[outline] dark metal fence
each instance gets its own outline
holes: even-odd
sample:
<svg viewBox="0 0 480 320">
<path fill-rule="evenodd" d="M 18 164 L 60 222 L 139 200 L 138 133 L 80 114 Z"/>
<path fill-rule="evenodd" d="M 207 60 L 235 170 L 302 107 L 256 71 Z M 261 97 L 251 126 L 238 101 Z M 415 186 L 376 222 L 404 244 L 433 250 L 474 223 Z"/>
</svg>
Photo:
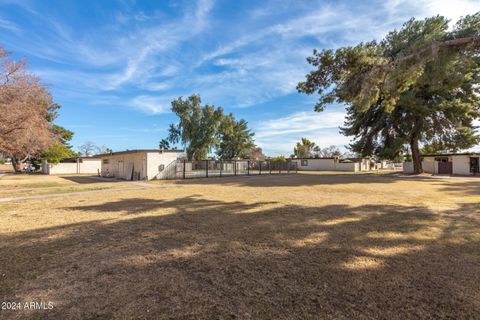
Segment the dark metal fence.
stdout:
<svg viewBox="0 0 480 320">
<path fill-rule="evenodd" d="M 173 162 L 164 169 L 159 176 L 160 179 L 182 179 L 197 178 L 220 177 L 230 176 L 253 175 L 277 174 L 288 173 L 297 173 L 297 167 L 296 163 L 286 162 L 261 161 L 251 160 L 210 160 L 194 161 L 178 160 Z"/>
</svg>

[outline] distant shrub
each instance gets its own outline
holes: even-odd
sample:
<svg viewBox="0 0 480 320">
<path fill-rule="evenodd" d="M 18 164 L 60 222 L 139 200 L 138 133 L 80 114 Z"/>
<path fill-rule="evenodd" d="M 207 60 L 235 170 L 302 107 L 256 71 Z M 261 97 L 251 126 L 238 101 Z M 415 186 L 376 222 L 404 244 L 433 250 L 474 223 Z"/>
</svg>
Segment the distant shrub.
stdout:
<svg viewBox="0 0 480 320">
<path fill-rule="evenodd" d="M 283 156 L 278 156 L 271 159 L 271 161 L 275 163 L 282 163 L 286 162 L 286 158 Z"/>
</svg>

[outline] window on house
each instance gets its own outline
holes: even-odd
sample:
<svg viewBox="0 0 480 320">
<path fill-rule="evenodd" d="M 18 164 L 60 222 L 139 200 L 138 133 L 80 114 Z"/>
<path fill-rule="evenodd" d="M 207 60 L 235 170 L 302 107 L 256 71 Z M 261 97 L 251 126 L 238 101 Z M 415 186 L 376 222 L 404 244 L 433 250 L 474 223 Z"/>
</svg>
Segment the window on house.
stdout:
<svg viewBox="0 0 480 320">
<path fill-rule="evenodd" d="M 301 166 L 308 166 L 308 160 L 301 160 Z"/>
<path fill-rule="evenodd" d="M 103 159 L 102 163 L 103 161 L 103 164 L 109 164 L 109 159 Z"/>
</svg>

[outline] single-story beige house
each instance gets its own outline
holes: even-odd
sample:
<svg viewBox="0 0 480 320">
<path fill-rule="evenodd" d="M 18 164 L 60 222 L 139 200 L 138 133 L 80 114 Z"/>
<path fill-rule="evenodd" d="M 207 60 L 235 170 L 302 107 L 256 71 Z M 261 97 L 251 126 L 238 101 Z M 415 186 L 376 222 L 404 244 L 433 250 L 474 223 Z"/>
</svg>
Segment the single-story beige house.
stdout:
<svg viewBox="0 0 480 320">
<path fill-rule="evenodd" d="M 95 156 L 91 157 L 79 157 L 69 158 L 61 160 L 58 164 L 51 164 L 45 161 L 42 164 L 42 173 L 47 174 L 98 174 L 101 169 L 101 159 Z"/>
<path fill-rule="evenodd" d="M 292 158 L 288 160 L 293 164 L 296 164 L 298 170 L 301 171 L 305 170 L 306 171 L 348 171 L 353 172 L 362 171 L 363 165 L 361 162 L 357 162 L 350 160 L 342 160 L 337 157 L 333 157 L 329 158 Z"/>
<path fill-rule="evenodd" d="M 144 150 L 129 150 L 98 155 L 101 159 L 101 175 L 104 177 L 109 177 L 127 180 L 151 180 L 161 178 L 162 172 L 171 164 L 177 160 L 179 154 L 184 151 L 180 150 L 142 149 Z"/>
<path fill-rule="evenodd" d="M 454 153 L 450 154 L 430 155 L 422 155 L 422 165 L 424 173 L 454 175 L 460 175 L 464 176 L 471 175 L 478 175 L 479 171 L 480 153 Z M 404 162 L 404 173 L 413 173 L 413 162 Z"/>
<path fill-rule="evenodd" d="M 359 172 L 363 172 L 365 171 L 394 169 L 393 163 L 383 160 L 375 162 L 372 158 L 364 157 L 366 158 L 350 158 L 328 157 L 322 158 L 291 158 L 288 160 L 297 165 L 298 170 L 317 171 L 336 171 Z"/>
</svg>

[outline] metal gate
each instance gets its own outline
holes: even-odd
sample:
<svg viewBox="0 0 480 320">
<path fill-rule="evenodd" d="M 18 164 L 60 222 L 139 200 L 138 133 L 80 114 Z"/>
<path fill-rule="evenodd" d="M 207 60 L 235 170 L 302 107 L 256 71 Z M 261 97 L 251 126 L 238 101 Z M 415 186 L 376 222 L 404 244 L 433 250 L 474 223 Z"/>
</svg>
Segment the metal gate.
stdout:
<svg viewBox="0 0 480 320">
<path fill-rule="evenodd" d="M 438 174 L 447 174 L 451 175 L 452 173 L 452 162 L 438 162 Z"/>
<path fill-rule="evenodd" d="M 269 160 L 262 161 L 252 160 L 204 160 L 196 161 L 176 160 L 169 164 L 157 177 L 159 179 L 179 179 L 198 178 L 221 177 L 247 175 L 266 175 L 288 173 L 296 173 L 298 169 L 297 164 L 289 161 L 281 162 L 277 162 Z"/>
<path fill-rule="evenodd" d="M 471 157 L 470 160 L 470 172 L 474 174 L 478 174 L 480 171 L 480 158 L 476 157 Z"/>
</svg>

